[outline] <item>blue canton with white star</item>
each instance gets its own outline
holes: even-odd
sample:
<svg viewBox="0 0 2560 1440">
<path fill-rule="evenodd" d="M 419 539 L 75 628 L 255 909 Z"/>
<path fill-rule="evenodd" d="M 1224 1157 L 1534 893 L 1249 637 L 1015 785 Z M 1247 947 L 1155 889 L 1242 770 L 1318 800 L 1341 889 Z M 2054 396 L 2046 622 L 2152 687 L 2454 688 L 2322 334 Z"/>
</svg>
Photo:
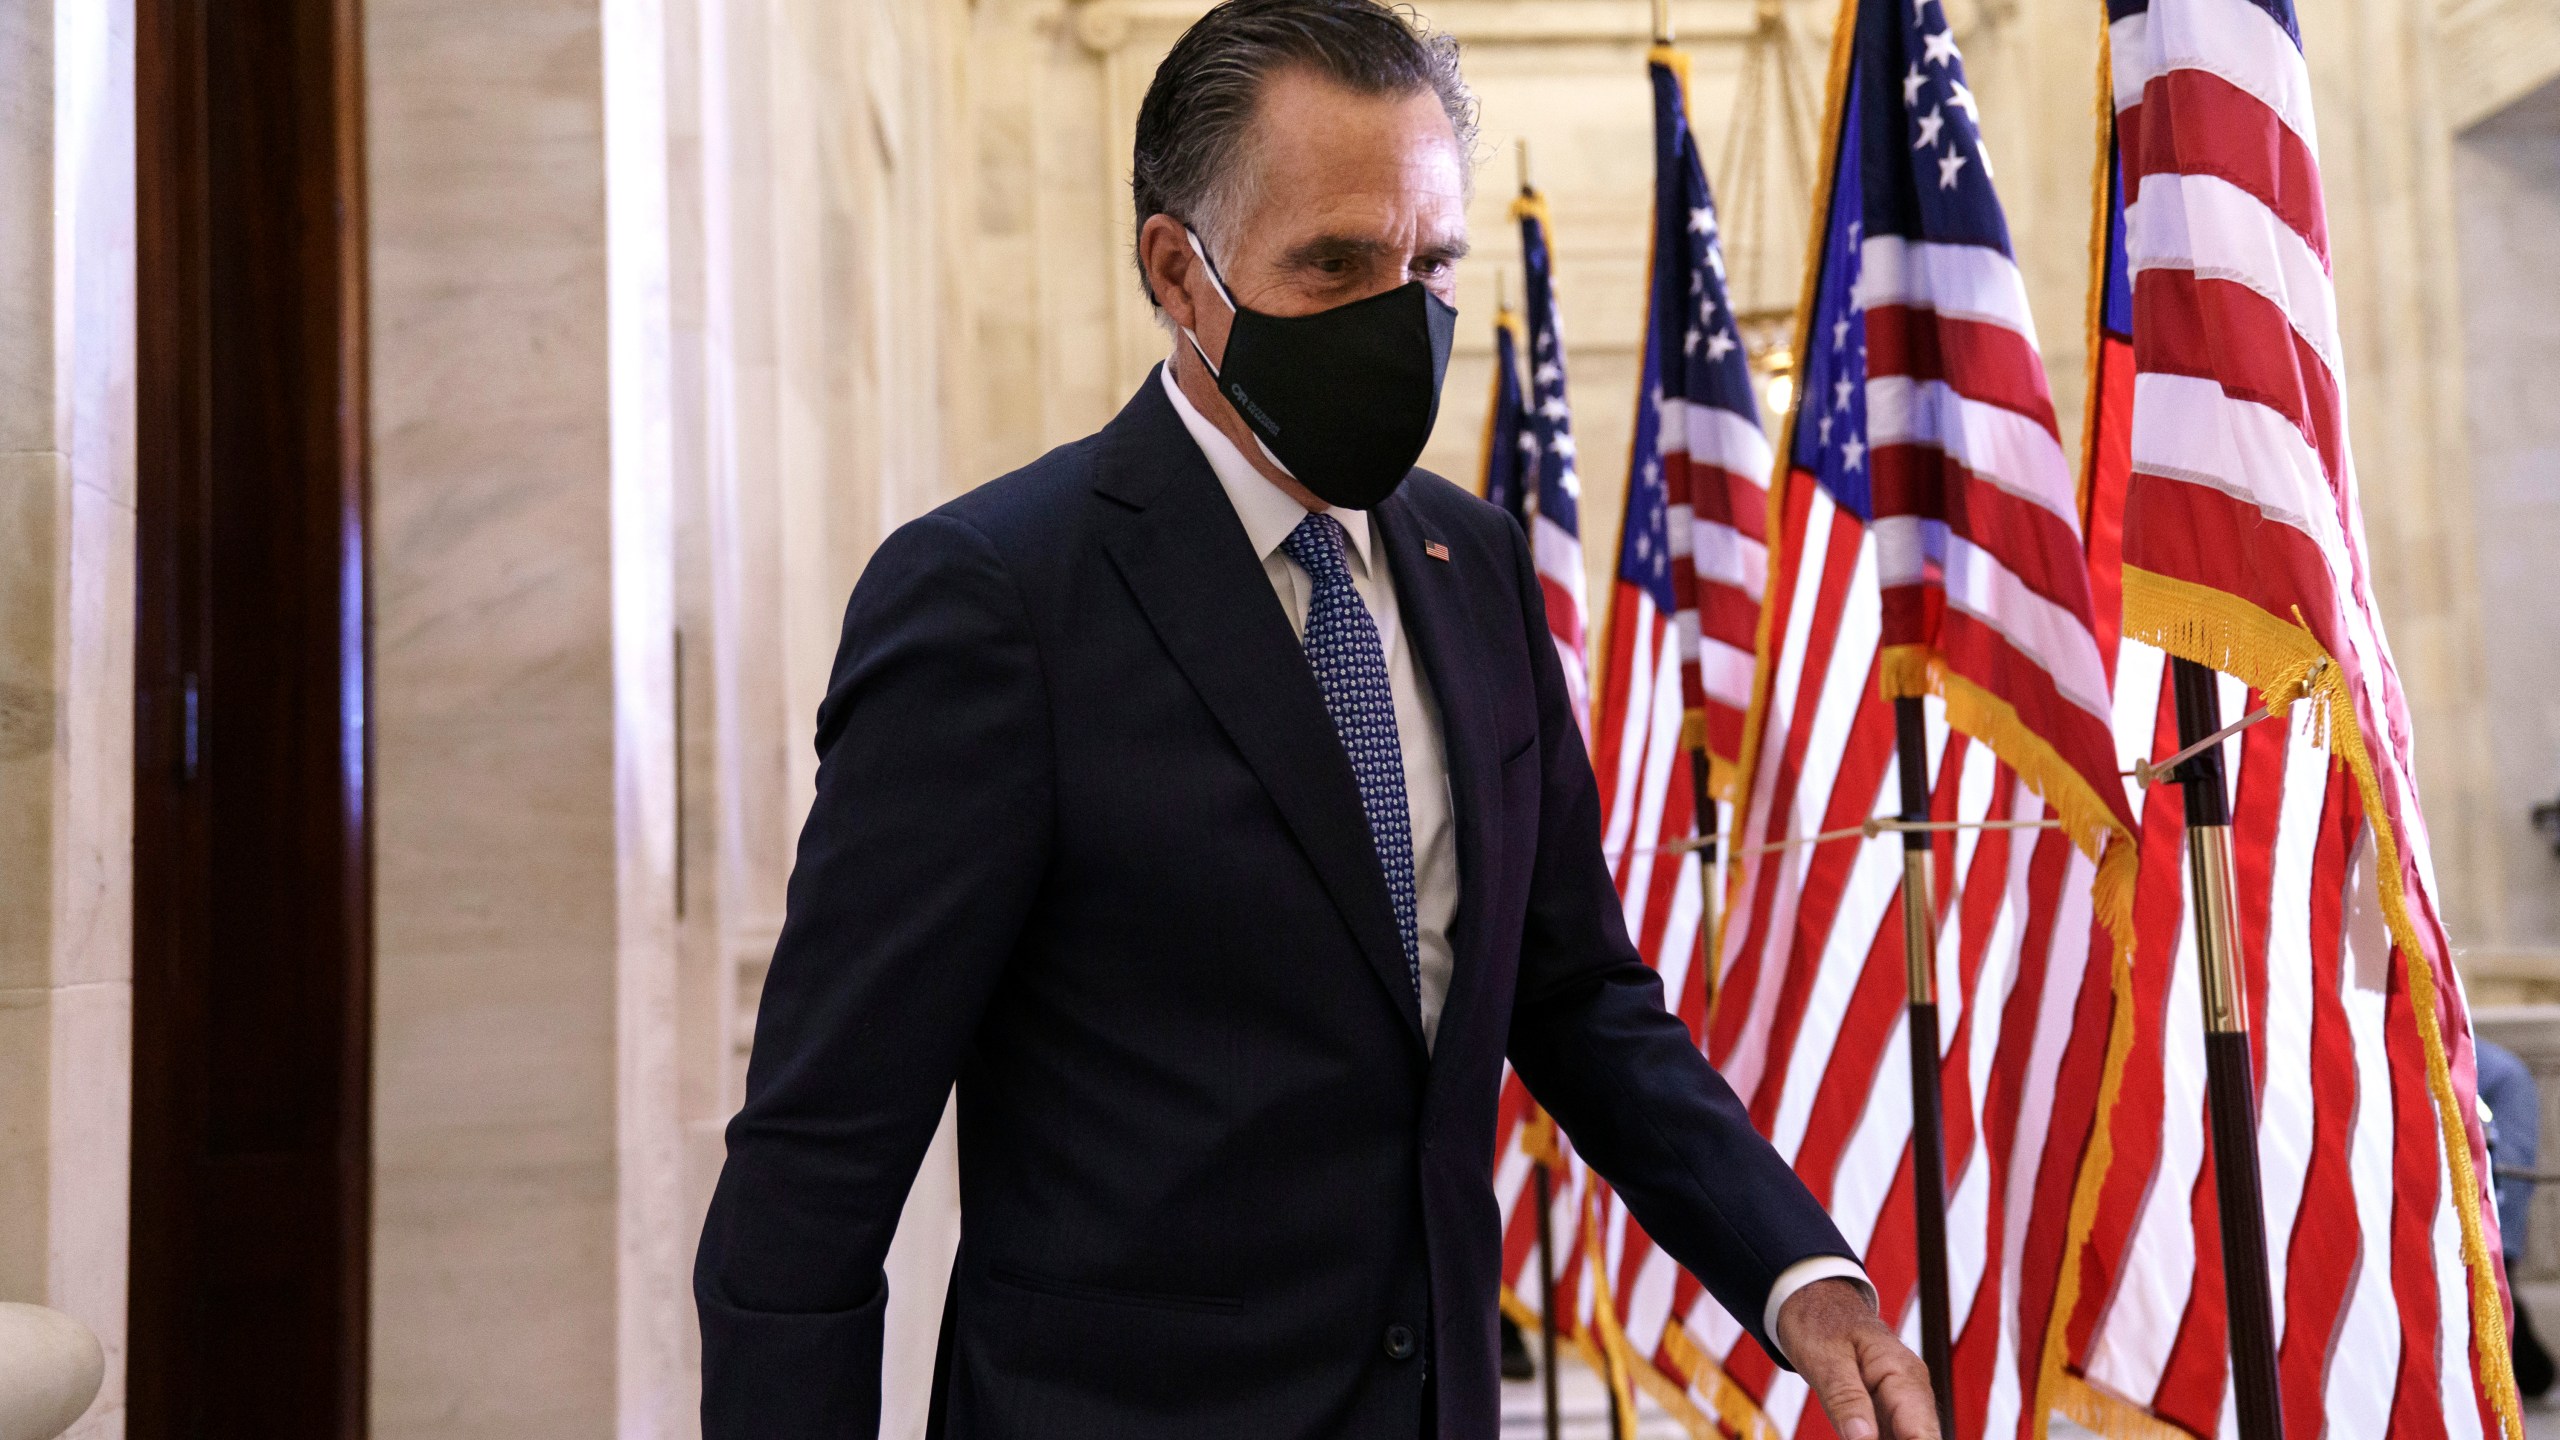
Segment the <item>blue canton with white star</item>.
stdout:
<svg viewBox="0 0 2560 1440">
<path fill-rule="evenodd" d="M 1347 537 L 1339 521 L 1327 513 L 1310 513 L 1281 545 L 1313 581 L 1303 643 L 1330 716 L 1350 760 L 1399 929 L 1403 951 L 1417 996 L 1420 990 L 1415 869 L 1408 802 L 1399 733 L 1386 659 L 1375 619 L 1354 588 L 1346 555 Z"/>
<path fill-rule="evenodd" d="M 1579 536 L 1580 482 L 1566 386 L 1566 373 L 1552 279 L 1552 257 L 1545 229 L 1534 210 L 1521 214 L 1527 373 L 1523 389 L 1525 404 L 1519 443 L 1527 479 L 1522 522 L 1543 515 L 1569 535 Z"/>
<path fill-rule="evenodd" d="M 1855 299 L 1864 230 L 1860 156 L 1856 147 L 1842 146 L 1827 222 L 1829 234 L 1800 380 L 1790 467 L 1811 474 L 1841 507 L 1872 522 L 1872 490 L 1866 468 L 1868 374 L 1865 318 Z M 1847 134 L 1857 134 L 1865 98 L 1854 87 L 1848 99 Z"/>
<path fill-rule="evenodd" d="M 2005 218 L 1991 184 L 1991 165 L 1978 124 L 1978 111 L 1942 0 L 1860 0 L 1858 32 L 1826 222 L 1826 233 L 1790 454 L 1791 467 L 1812 474 L 1840 506 L 1871 522 L 1874 514 L 1868 467 L 1866 327 L 1856 294 L 1867 238 L 1893 235 L 1915 243 L 1983 245 L 2013 254 Z"/>
<path fill-rule="evenodd" d="M 1665 615 L 1677 609 L 1671 566 L 1669 501 L 1661 466 L 1663 408 L 1672 399 L 1727 410 L 1758 423 L 1757 400 L 1745 351 L 1729 303 L 1717 212 L 1688 115 L 1681 75 L 1658 59 L 1648 66 L 1655 104 L 1656 178 L 1651 245 L 1649 315 L 1638 387 L 1645 399 L 1637 415 L 1618 574 L 1623 582 L 1645 588 Z"/>
<path fill-rule="evenodd" d="M 1942 0 L 1861 0 L 1860 39 L 1853 79 L 1860 111 L 1844 131 L 1860 151 L 1865 233 L 1937 242 L 1977 244 L 2014 254 L 2004 216 L 1991 184 L 1991 166 L 1979 126 L 1979 113 Z"/>
</svg>

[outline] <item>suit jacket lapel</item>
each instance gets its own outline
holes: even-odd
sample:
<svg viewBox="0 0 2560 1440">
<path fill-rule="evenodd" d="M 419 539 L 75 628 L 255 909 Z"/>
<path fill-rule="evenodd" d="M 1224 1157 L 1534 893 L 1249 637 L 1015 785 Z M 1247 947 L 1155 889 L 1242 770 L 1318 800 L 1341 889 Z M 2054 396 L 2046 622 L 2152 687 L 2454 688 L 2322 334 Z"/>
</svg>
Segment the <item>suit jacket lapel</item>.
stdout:
<svg viewBox="0 0 2560 1440">
<path fill-rule="evenodd" d="M 1500 817 L 1489 812 L 1500 802 L 1490 722 L 1492 707 L 1466 615 L 1465 577 L 1452 562 L 1425 557 L 1425 541 L 1440 541 L 1401 491 L 1371 511 L 1394 578 L 1401 621 L 1437 702 L 1455 813 L 1460 896 L 1451 931 L 1453 971 L 1438 1034 L 1458 1034 L 1483 985 L 1485 940 L 1476 888 L 1484 884 Z"/>
<path fill-rule="evenodd" d="M 1224 491 L 1153 376 L 1103 435 L 1095 489 L 1130 512 L 1105 531 L 1105 547 L 1168 652 L 1261 781 L 1419 1044 L 1421 1020 L 1389 897 L 1350 764 L 1303 651 Z"/>
</svg>

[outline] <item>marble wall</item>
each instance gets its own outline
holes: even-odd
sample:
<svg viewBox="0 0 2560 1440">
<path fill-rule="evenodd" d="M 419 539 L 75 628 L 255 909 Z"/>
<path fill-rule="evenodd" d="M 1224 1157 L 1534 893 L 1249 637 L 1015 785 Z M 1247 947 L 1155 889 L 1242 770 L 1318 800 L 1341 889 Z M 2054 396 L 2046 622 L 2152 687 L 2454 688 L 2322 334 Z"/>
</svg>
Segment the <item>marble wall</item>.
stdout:
<svg viewBox="0 0 2560 1440">
<path fill-rule="evenodd" d="M 2481 858 L 2491 868 L 2492 894 L 2475 919 L 2478 942 L 2502 953 L 2501 973 L 2560 978 L 2560 867 L 2551 836 L 2532 831 L 2528 807 L 2560 802 L 2560 591 L 2549 581 L 2553 557 L 2560 554 L 2560 407 L 2550 402 L 2551 377 L 2560 373 L 2560 328 L 2550 298 L 2560 291 L 2560 79 L 2550 81 L 2474 124 L 2455 143 L 2455 222 L 2458 234 L 2476 568 L 2474 583 L 2482 601 L 2482 688 L 2488 727 L 2487 765 L 2496 802 L 2485 818 L 2493 839 Z"/>
<path fill-rule="evenodd" d="M 0 228 L 0 1218 L 0 1300 L 39 1303 L 78 1317 L 106 1343 L 105 1389 L 72 1434 L 85 1440 L 122 1435 L 131 1031 L 130 862 L 134 517 L 133 130 L 132 10 L 129 0 L 9 0 L 0 14 L 0 212 L 13 218 Z"/>
<path fill-rule="evenodd" d="M 617 1337 L 617 893 L 616 726 L 601 29 L 594 0 L 376 0 L 365 7 L 370 203 L 377 979 L 371 1420 L 383 1440 L 490 1440 L 611 1434 Z"/>
</svg>

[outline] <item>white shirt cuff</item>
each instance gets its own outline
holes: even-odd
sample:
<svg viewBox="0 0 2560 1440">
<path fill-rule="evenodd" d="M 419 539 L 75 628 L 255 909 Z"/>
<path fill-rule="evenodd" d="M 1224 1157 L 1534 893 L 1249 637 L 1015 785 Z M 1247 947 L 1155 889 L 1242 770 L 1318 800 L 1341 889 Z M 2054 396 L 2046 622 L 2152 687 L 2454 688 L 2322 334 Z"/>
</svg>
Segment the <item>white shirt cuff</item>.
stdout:
<svg viewBox="0 0 2560 1440">
<path fill-rule="evenodd" d="M 1858 1287 L 1871 1307 L 1878 1304 L 1877 1292 L 1862 1267 L 1852 1260 L 1835 1256 L 1822 1256 L 1799 1261 L 1782 1272 L 1771 1288 L 1764 1309 L 1763 1330 L 1769 1337 L 1773 1350 L 1778 1347 L 1778 1320 L 1785 1303 L 1806 1286 L 1824 1279 L 1847 1279 Z M 1777 1357 L 1784 1363 L 1792 1364 L 1781 1354 Z"/>
</svg>

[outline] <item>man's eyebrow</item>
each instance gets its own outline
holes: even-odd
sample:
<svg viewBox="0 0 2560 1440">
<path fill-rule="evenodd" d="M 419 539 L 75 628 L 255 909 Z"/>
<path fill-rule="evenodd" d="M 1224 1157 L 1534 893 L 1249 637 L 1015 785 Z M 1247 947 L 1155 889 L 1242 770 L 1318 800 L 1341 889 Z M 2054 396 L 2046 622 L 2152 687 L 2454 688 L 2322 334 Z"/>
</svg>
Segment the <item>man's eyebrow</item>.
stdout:
<svg viewBox="0 0 2560 1440">
<path fill-rule="evenodd" d="M 1296 266 L 1331 260 L 1359 261 L 1372 260 L 1391 253 L 1398 247 L 1389 242 L 1369 237 L 1346 235 L 1321 235 L 1302 242 L 1288 250 L 1283 257 L 1282 264 Z M 1462 237 L 1428 242 L 1417 249 L 1416 256 L 1453 262 L 1463 258 L 1470 250 L 1469 242 Z"/>
<path fill-rule="evenodd" d="M 1293 246 L 1284 256 L 1284 264 L 1301 265 L 1330 260 L 1369 260 L 1384 254 L 1392 248 L 1387 242 L 1378 239 L 1348 235 L 1320 235 Z"/>
</svg>

